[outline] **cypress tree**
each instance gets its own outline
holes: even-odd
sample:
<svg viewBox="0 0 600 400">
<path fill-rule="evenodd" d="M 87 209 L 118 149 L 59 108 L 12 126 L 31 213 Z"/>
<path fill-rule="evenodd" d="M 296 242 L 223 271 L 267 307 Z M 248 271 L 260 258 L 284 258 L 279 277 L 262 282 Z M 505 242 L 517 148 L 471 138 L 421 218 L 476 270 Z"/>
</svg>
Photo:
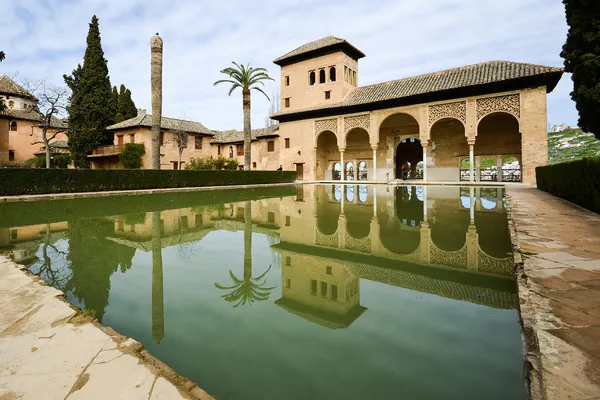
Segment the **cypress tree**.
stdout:
<svg viewBox="0 0 600 400">
<path fill-rule="evenodd" d="M 112 136 L 104 129 L 115 121 L 115 112 L 113 92 L 110 82 L 107 63 L 102 49 L 98 21 L 94 14 L 91 21 L 87 38 L 87 46 L 84 57 L 83 66 L 79 65 L 73 72 L 71 76 L 63 75 L 65 81 L 72 91 L 71 101 L 68 108 L 69 114 L 69 145 L 76 168 L 89 168 L 89 162 L 86 156 L 90 153 L 95 146 L 102 144 L 112 144 Z"/>
<path fill-rule="evenodd" d="M 116 122 L 120 122 L 137 116 L 137 109 L 131 97 L 131 91 L 121 84 L 119 91 L 118 98 L 118 104 L 116 116 Z"/>
<path fill-rule="evenodd" d="M 565 71 L 572 73 L 574 88 L 571 97 L 575 102 L 579 115 L 579 126 L 586 132 L 593 132 L 598 139 L 600 138 L 600 2 L 596 0 L 563 0 L 566 12 L 566 19 L 569 26 L 566 42 L 560 55 L 565 59 Z"/>
<path fill-rule="evenodd" d="M 117 116 L 118 112 L 118 107 L 119 95 L 118 90 L 116 86 L 113 86 L 113 99 L 112 103 L 114 111 L 113 115 L 115 115 L 115 123 L 120 121 Z"/>
</svg>

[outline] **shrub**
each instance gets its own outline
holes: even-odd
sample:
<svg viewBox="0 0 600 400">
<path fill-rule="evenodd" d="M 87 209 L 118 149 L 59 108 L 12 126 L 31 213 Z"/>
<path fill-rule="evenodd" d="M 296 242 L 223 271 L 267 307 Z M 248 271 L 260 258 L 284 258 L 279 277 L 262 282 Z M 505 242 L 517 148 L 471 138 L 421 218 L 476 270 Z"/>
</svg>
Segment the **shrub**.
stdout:
<svg viewBox="0 0 600 400">
<path fill-rule="evenodd" d="M 25 162 L 28 167 L 33 168 L 46 168 L 46 161 L 45 157 L 42 157 L 34 156 Z"/>
<path fill-rule="evenodd" d="M 289 183 L 295 181 L 296 173 L 292 171 L 200 171 L 178 170 L 87 170 L 65 169 L 0 169 L 0 195 L 13 195 L 55 193 L 90 192 L 105 191 L 194 187 L 281 183 Z"/>
<path fill-rule="evenodd" d="M 123 167 L 127 169 L 140 169 L 142 165 L 142 157 L 145 153 L 145 147 L 143 143 L 126 143 L 123 149 L 120 154 L 120 161 Z"/>
<path fill-rule="evenodd" d="M 204 158 L 191 158 L 188 164 L 186 165 L 184 169 L 187 170 L 210 170 L 214 169 L 214 165 L 212 161 L 212 158 L 202 159 Z"/>
<path fill-rule="evenodd" d="M 539 167 L 536 168 L 536 179 L 538 188 L 600 214 L 600 158 L 589 158 L 579 160 Z"/>
<path fill-rule="evenodd" d="M 185 167 L 186 170 L 238 170 L 238 162 L 234 159 L 226 159 L 220 156 L 215 159 L 211 157 L 209 158 L 194 158 L 190 159 L 189 163 Z"/>
<path fill-rule="evenodd" d="M 72 157 L 68 154 L 52 154 L 51 159 L 51 168 L 67 168 L 72 161 Z M 31 168 L 46 168 L 46 156 L 34 156 L 34 157 L 25 161 L 25 165 Z"/>
<path fill-rule="evenodd" d="M 225 169 L 228 170 L 237 170 L 238 168 L 238 164 L 237 160 L 233 159 L 229 159 L 226 163 L 225 165 Z"/>
</svg>

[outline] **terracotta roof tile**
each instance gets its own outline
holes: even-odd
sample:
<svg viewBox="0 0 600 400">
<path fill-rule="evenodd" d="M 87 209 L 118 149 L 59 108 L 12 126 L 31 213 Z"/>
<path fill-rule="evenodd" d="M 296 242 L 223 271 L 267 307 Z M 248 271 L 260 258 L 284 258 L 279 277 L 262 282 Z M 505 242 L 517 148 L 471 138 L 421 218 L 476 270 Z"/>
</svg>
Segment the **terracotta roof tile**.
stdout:
<svg viewBox="0 0 600 400">
<path fill-rule="evenodd" d="M 38 100 L 34 96 L 7 76 L 3 75 L 4 76 L 0 76 L 0 93 L 4 94 L 13 95 L 26 98 L 33 100 Z"/>
<path fill-rule="evenodd" d="M 214 131 L 214 138 L 210 143 L 221 144 L 236 143 L 244 141 L 244 132 L 235 130 L 228 130 L 226 131 Z M 277 124 L 266 128 L 253 129 L 251 132 L 252 140 L 257 140 L 261 138 L 268 137 L 278 136 L 279 125 Z"/>
<path fill-rule="evenodd" d="M 487 84 L 538 75 L 563 72 L 563 68 L 507 61 L 492 61 L 482 63 L 391 81 L 352 89 L 343 101 L 335 103 L 297 110 L 281 111 L 271 115 L 275 117 L 316 110 L 353 106 L 409 97 L 429 93 Z"/>
<path fill-rule="evenodd" d="M 303 45 L 275 59 L 273 62 L 277 64 L 288 59 L 307 53 L 318 50 L 338 45 L 345 45 L 349 47 L 355 51 L 359 58 L 365 56 L 361 51 L 357 49 L 344 39 L 332 36 L 328 36 L 323 38 L 303 44 Z"/>
<path fill-rule="evenodd" d="M 209 135 L 213 135 L 213 132 L 200 123 L 200 122 L 162 117 L 161 122 L 161 129 L 172 130 L 180 129 L 192 133 L 197 133 Z M 149 127 L 151 128 L 151 122 L 152 116 L 148 114 L 144 110 L 140 110 L 136 117 L 114 124 L 105 128 L 108 130 L 116 130 L 140 126 Z"/>
</svg>

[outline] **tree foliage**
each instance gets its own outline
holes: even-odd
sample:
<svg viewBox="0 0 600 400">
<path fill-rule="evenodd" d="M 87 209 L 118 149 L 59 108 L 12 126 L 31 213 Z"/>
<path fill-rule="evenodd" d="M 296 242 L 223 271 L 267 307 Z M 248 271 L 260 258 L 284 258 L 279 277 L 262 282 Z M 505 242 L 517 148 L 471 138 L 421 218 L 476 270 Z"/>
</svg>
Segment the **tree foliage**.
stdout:
<svg viewBox="0 0 600 400">
<path fill-rule="evenodd" d="M 137 115 L 137 108 L 131 97 L 131 91 L 125 87 L 125 85 L 121 84 L 118 94 L 117 99 L 117 105 L 116 109 L 115 122 L 119 122 L 136 117 Z M 113 97 L 116 90 L 116 85 L 113 89 Z"/>
<path fill-rule="evenodd" d="M 4 51 L 0 51 L 0 62 L 4 60 L 5 59 L 5 55 Z"/>
<path fill-rule="evenodd" d="M 112 143 L 112 139 L 105 128 L 115 122 L 115 112 L 113 92 L 108 73 L 107 61 L 104 57 L 104 53 L 102 49 L 98 18 L 93 15 L 89 28 L 87 39 L 87 46 L 84 57 L 83 66 L 79 64 L 70 76 L 64 75 L 64 79 L 72 92 L 68 109 L 69 113 L 69 145 L 76 167 L 83 168 L 89 168 L 87 156 L 96 145 Z"/>
<path fill-rule="evenodd" d="M 226 159 L 222 157 L 215 158 L 209 157 L 211 158 L 191 158 L 189 162 L 185 167 L 186 170 L 238 170 L 238 164 L 235 159 Z"/>
<path fill-rule="evenodd" d="M 266 68 L 253 68 L 249 64 L 245 65 L 232 62 L 235 67 L 226 68 L 220 71 L 229 77 L 228 79 L 219 80 L 214 83 L 215 86 L 222 83 L 226 83 L 231 84 L 229 95 L 238 88 L 242 89 L 244 124 L 244 170 L 251 170 L 251 121 L 250 117 L 251 111 L 251 99 L 250 94 L 251 90 L 256 90 L 262 93 L 268 99 L 270 98 L 259 85 L 264 86 L 264 80 L 275 80 L 268 75 Z"/>
<path fill-rule="evenodd" d="M 560 56 L 564 58 L 565 70 L 571 73 L 574 86 L 571 96 L 574 101 L 579 112 L 579 126 L 586 132 L 593 132 L 600 140 L 600 2 L 596 0 L 562 0 L 565 6 L 567 22 L 569 26 L 566 42 Z"/>
<path fill-rule="evenodd" d="M 120 161 L 124 168 L 129 169 L 140 169 L 142 166 L 142 157 L 145 153 L 145 147 L 143 143 L 126 143 L 123 149 L 120 154 Z"/>
</svg>

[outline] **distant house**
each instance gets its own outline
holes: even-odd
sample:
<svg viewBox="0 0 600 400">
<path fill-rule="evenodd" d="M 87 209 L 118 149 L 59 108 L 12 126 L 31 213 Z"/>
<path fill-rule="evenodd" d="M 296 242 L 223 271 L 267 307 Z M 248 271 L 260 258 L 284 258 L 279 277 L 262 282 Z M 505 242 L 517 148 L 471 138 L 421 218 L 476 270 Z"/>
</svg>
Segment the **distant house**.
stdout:
<svg viewBox="0 0 600 400">
<path fill-rule="evenodd" d="M 163 117 L 161 123 L 161 136 L 160 161 L 162 169 L 178 169 L 178 147 L 176 139 L 176 132 L 180 131 L 187 132 L 188 136 L 187 145 L 182 154 L 182 169 L 193 158 L 223 157 L 227 159 L 235 158 L 239 164 L 243 164 L 244 149 L 243 142 L 244 136 L 242 131 L 233 130 L 221 131 L 210 130 L 199 122 Z M 142 168 L 151 168 L 151 115 L 144 110 L 139 110 L 136 117 L 107 127 L 114 135 L 114 141 L 113 145 L 97 147 L 89 157 L 93 169 L 121 169 L 120 154 L 126 143 L 144 143 L 146 152 L 142 159 Z M 277 169 L 279 165 L 279 145 L 278 124 L 268 128 L 256 129 L 252 130 L 252 169 Z"/>
<path fill-rule="evenodd" d="M 566 124 L 562 124 L 558 125 L 555 125 L 553 126 L 551 131 L 555 133 L 560 132 L 562 132 L 568 130 L 572 130 L 579 129 L 579 127 L 577 126 L 570 126 Z"/>
<path fill-rule="evenodd" d="M 38 100 L 22 87 L 6 76 L 0 76 L 0 102 L 4 105 L 5 109 L 0 115 L 0 165 L 15 165 L 22 164 L 45 148 L 41 143 L 32 144 L 41 141 L 42 129 L 39 125 L 41 121 L 41 116 L 37 108 Z M 52 128 L 50 134 L 58 130 L 66 130 L 67 125 L 66 121 L 55 118 L 52 121 Z M 67 132 L 62 132 L 50 144 L 57 142 L 67 143 Z"/>
</svg>

